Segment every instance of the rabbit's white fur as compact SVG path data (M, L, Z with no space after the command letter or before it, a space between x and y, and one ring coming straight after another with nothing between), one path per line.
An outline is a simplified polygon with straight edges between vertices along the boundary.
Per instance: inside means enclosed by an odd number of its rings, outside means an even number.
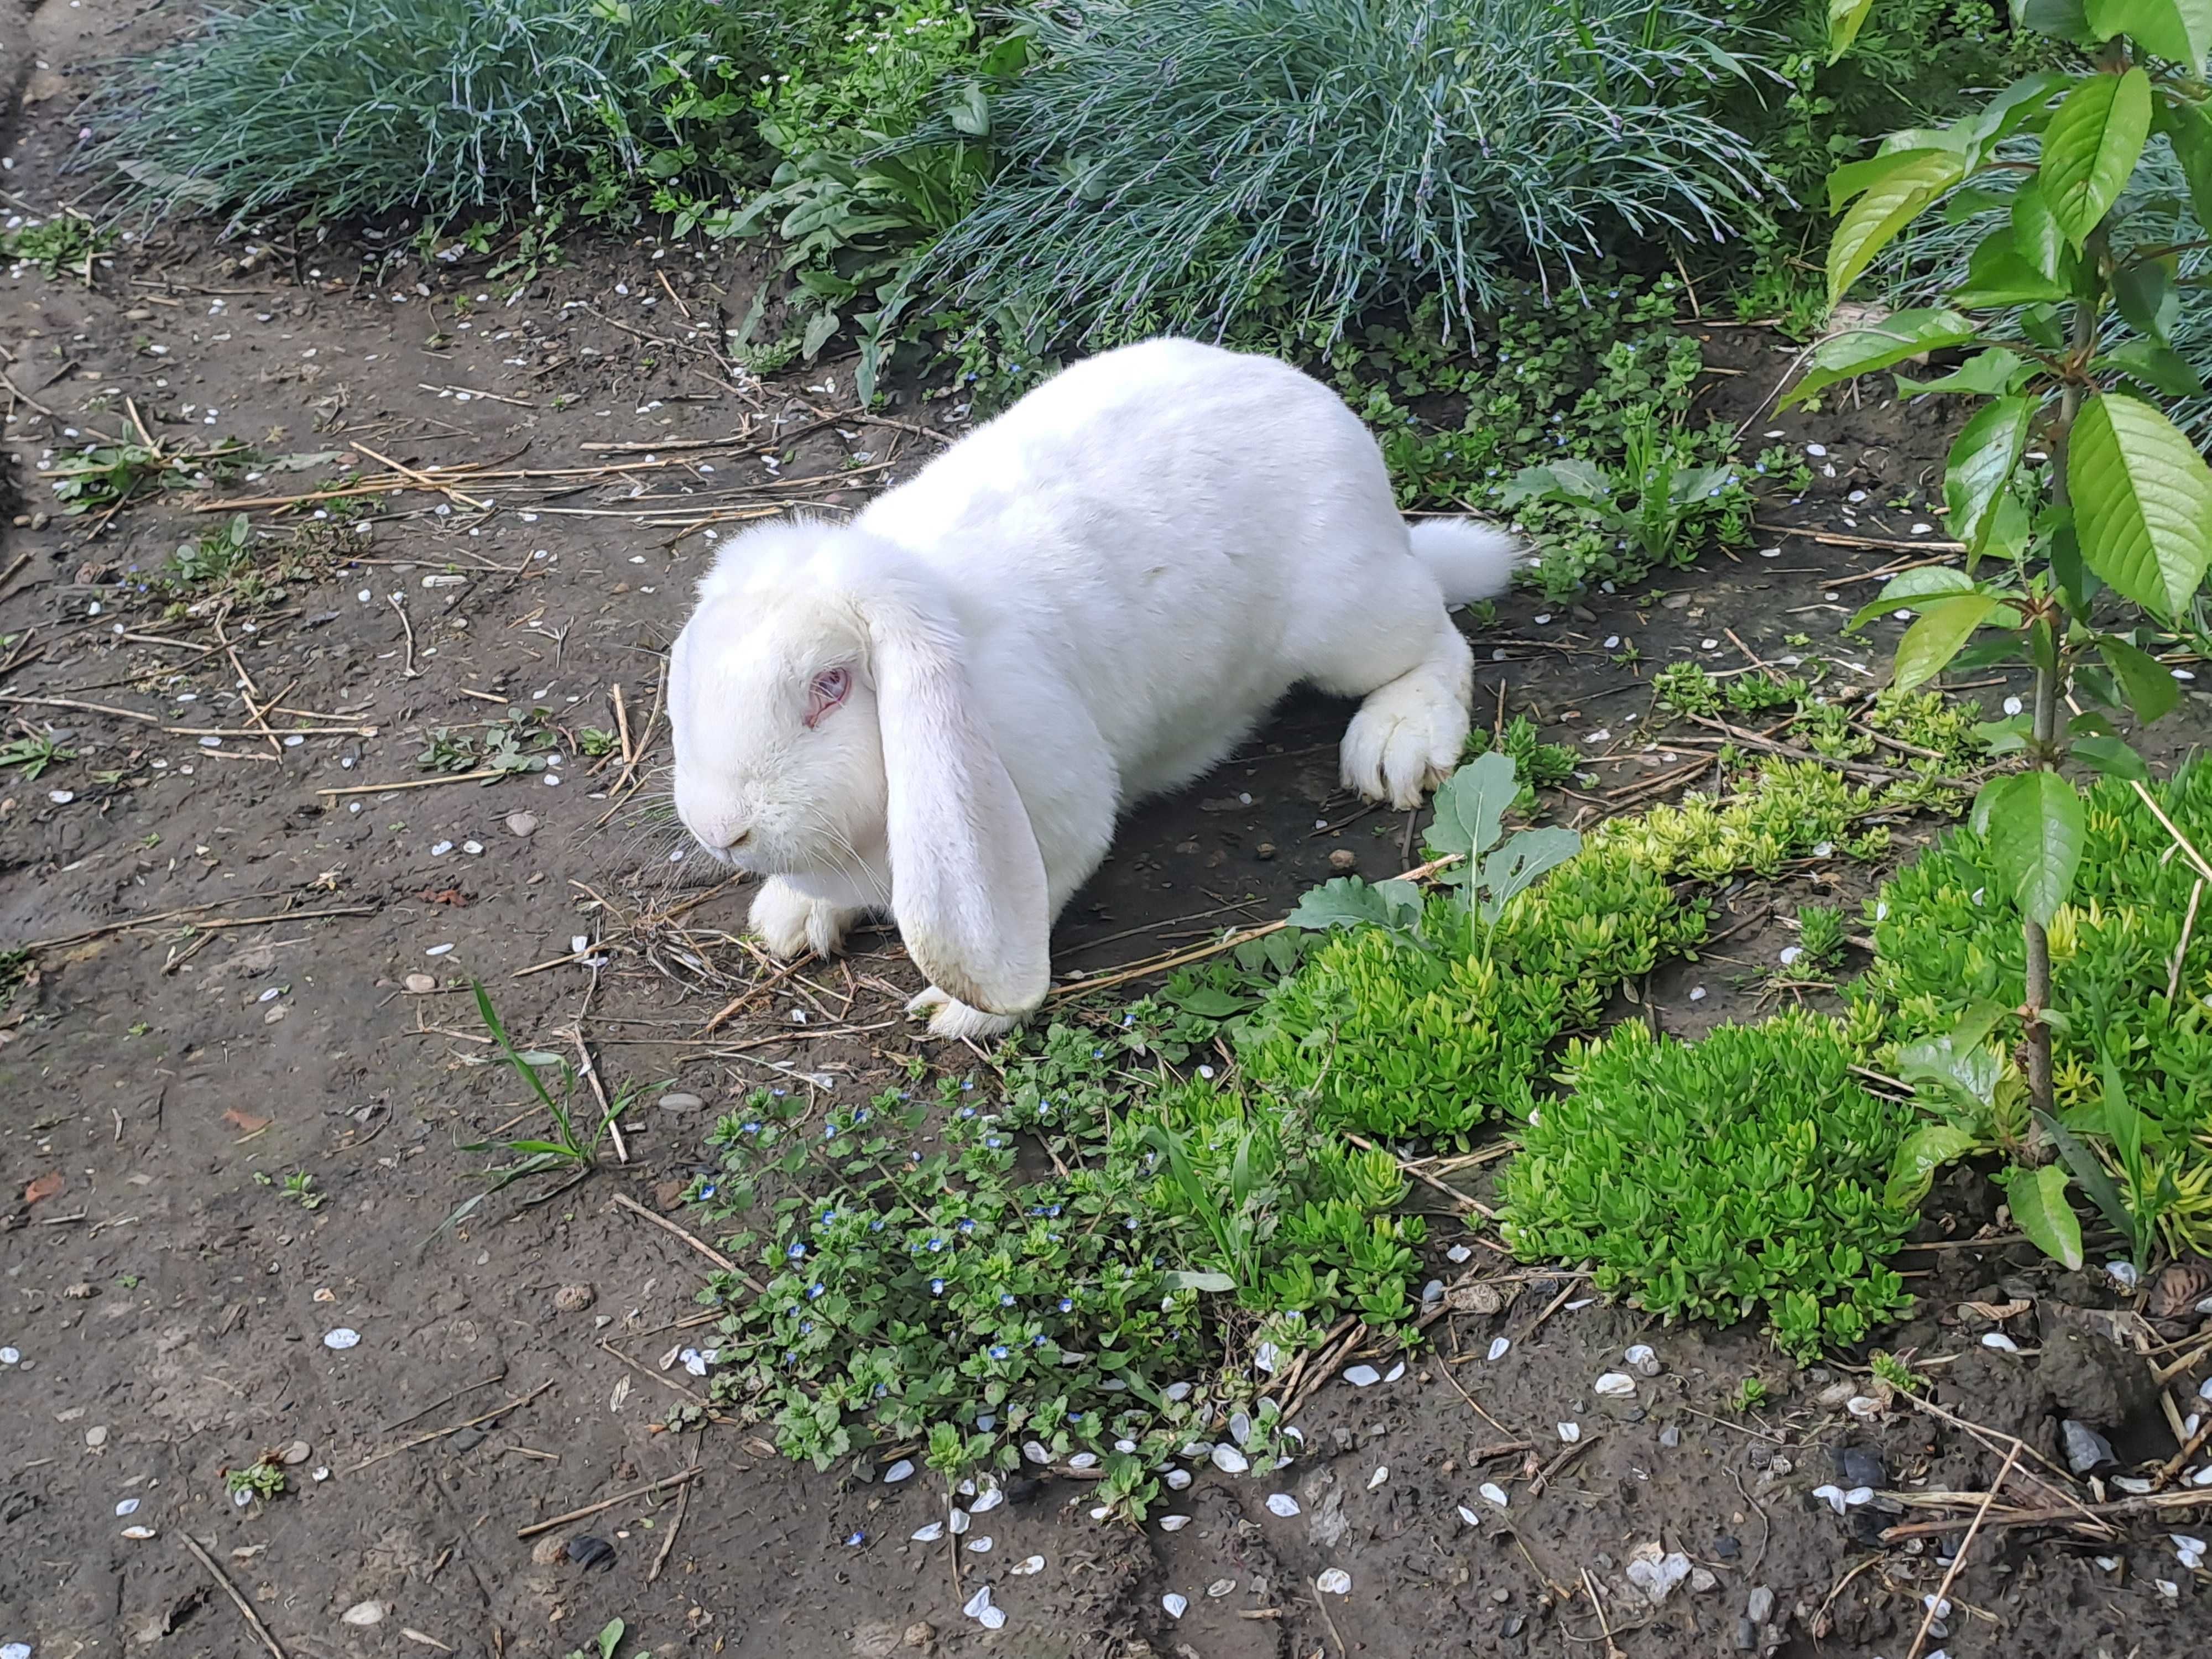
M831 952L863 914L889 909L931 987L915 1000L939 1036L996 1036L1046 996L1051 923L1105 854L1123 808L1206 773L1298 682L1364 700L1341 744L1344 782L1405 809L1455 765L1468 729L1472 654L1446 608L1501 592L1518 555L1510 537L1465 520L1404 521L1376 442L1336 395L1287 364L1165 338L1097 356L1060 374L844 525L787 520L725 542L671 659L678 812L703 847L764 880L751 922L775 953ZM842 703L819 711L816 689L850 684Z

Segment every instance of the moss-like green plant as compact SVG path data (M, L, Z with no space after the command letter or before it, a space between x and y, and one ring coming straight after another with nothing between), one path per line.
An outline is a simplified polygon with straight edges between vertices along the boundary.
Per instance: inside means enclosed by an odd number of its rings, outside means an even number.
M1875 1097L1851 1079L1852 1049L1838 1022L1796 1010L1756 1026L1722 1026L1696 1044L1655 1038L1642 1024L1624 1024L1599 1041L1571 1044L1565 1056L1566 1095L1541 1107L1500 1183L1506 1238L1524 1259L1590 1260L1599 1290L1626 1292L1639 1307L1664 1317L1706 1316L1725 1324L1762 1312L1778 1346L1802 1358L1827 1344L1853 1345L1907 1304L1901 1279L1882 1264L1903 1240L1910 1213L1887 1206L1882 1187L1891 1156L1913 1125L1912 1109Z

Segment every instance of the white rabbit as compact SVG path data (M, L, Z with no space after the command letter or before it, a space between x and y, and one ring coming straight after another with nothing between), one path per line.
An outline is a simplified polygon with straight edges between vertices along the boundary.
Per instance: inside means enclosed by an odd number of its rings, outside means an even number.
M1446 608L1503 591L1518 554L1510 537L1466 520L1403 520L1376 445L1359 419L1327 387L1282 362L1182 340L1158 338L1069 367L845 524L798 520L739 532L724 544L670 659L676 806L687 830L717 859L763 878L751 924L776 955L832 951L865 914L889 910L930 987L910 1004L940 1036L994 1036L1044 1000L1052 922L1108 852L1118 814L1136 800L1192 781L1224 757L1296 684L1364 699L1341 744L1342 780L1364 795L1408 809L1457 764L1469 726L1472 655Z

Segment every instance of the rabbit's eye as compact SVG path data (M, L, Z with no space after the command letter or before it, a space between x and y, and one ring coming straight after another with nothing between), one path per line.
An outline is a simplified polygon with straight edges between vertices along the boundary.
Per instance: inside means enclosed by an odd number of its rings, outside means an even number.
M850 670L840 667L826 671L815 677L811 688L810 705L805 723L811 728L830 712L842 704L848 696L851 685Z

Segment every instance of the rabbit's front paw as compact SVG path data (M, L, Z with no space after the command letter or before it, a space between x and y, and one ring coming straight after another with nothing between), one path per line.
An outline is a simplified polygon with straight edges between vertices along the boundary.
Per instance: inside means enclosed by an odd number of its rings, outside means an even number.
M905 1010L909 1016L930 1013L929 1030L933 1036L948 1039L988 1040L1005 1035L1020 1023L1017 1018L991 1014L958 1001L933 985L909 1000Z
M766 879L755 899L750 915L750 926L773 955L783 959L810 952L826 957L837 952L848 930L860 913L807 895L781 876Z
M1437 675L1417 671L1371 694L1351 721L1340 750L1342 781L1368 799L1384 801L1403 811L1419 806L1424 793L1448 777L1458 763L1469 726L1467 704Z

